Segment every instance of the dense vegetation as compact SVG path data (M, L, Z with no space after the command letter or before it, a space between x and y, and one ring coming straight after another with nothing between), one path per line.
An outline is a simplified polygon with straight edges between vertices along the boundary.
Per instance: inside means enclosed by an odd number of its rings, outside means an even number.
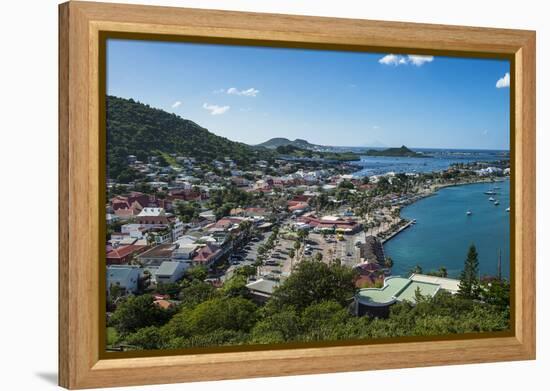
M336 262L328 264L313 260L305 260L298 264L290 277L277 289L265 306L259 306L252 301L245 286L248 277L254 270L240 270L218 290L203 281L205 270L191 269L183 281L168 288L172 295L182 300L177 308L169 310L157 309L150 295L127 299L118 305L110 320L110 325L117 335L118 343L133 349L183 348L247 344L256 344L412 336L427 336L505 330L509 328L509 284L504 280L478 281L473 275L477 270L475 248L471 248L465 265L464 282L458 295L441 292L434 297L424 297L417 293L416 304L403 302L392 305L389 318L356 317L349 311L355 289L353 282L354 271ZM477 287L472 294L471 286Z
M135 179L137 174L129 169L126 160L128 155L136 155L139 160L146 161L152 151L157 151L157 155L164 161L172 153L177 153L183 156L193 157L200 161L208 162L225 157L229 157L239 163L243 164L257 158L265 158L265 149L260 156L257 150L245 144L232 141L214 134L190 120L184 119L178 116L136 101L112 96L107 96L107 136L108 166L109 176L122 182Z

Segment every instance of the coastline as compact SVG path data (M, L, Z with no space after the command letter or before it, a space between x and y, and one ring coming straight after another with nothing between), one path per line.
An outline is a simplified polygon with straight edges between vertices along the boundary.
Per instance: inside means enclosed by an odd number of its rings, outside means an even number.
M478 180L463 182L452 183L432 185L427 191L420 194L418 194L411 198L410 202L405 202L402 206L408 206L425 198L433 196L440 190L450 187L471 185L483 183L500 183L509 180L509 176L503 177L480 178ZM396 224L405 224L400 227L394 232L390 233L388 237L381 238L381 243L385 244L415 223L415 220L409 220L401 216L401 211L400 209L399 220Z
M437 194L437 190L461 185L462 187L442 192L436 197L418 205L411 203L411 208L403 209L399 216L402 221L416 221L422 225L415 227L412 231L400 236L394 241L390 241L406 229L401 229L387 236L383 242L384 252L393 259L392 273L399 274L407 273L419 264L425 271L434 271L443 265L451 276L458 276L462 266L466 247L475 243L479 258L481 276L493 276L497 274L497 259L502 259L502 275L507 279L510 272L508 268L511 252L508 239L509 213L504 212L510 201L509 195L508 178L493 178L498 180L480 180L461 183L440 185L431 195ZM484 196L484 192L497 186L501 187L493 197L500 199L500 207L495 207L488 201L489 195ZM473 210L474 217L465 216L465 210ZM426 245L432 238L436 238L433 245Z

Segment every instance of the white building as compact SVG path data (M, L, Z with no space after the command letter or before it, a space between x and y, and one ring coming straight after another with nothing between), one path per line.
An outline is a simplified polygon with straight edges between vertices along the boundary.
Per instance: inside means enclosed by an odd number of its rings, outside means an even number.
M107 267L107 295L110 295L110 291L112 286L118 286L126 291L126 293L136 293L138 290L138 288L140 273L141 275L139 266L129 265L111 265Z
M186 244L180 245L173 251L172 256L172 260L177 261L183 261L192 259L199 245L194 243L192 244Z
M164 261L156 272L155 277L157 284L173 283L177 281L182 278L188 265L188 264L184 262Z
M147 207L142 209L142 210L138 215L138 217L152 217L165 216L166 214L164 208L156 207Z
M138 239L142 239L145 238L145 235L148 229L144 226L140 224L133 223L131 224L125 224L121 226L121 233L129 235L132 238Z
M176 219L173 224L172 227L172 241L175 241L179 239L184 233L184 224L178 219Z

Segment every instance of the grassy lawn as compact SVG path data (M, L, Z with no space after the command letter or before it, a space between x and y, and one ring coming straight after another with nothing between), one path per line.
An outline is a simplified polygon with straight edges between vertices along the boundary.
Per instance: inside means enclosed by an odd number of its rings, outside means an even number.
M107 345L110 346L114 345L116 342L118 338L118 334L114 327L108 327L107 330Z
M176 167L180 167L180 166L176 159L169 154L164 152L161 152L159 151L162 156L169 165Z

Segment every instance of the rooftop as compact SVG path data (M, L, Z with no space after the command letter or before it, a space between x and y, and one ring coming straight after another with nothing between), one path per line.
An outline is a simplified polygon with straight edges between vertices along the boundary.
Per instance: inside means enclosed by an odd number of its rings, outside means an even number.
M275 288L279 286L279 282L267 279L261 279L254 281L246 285L247 288L254 291L268 295L271 295L275 289Z
M357 297L360 303L369 306L385 306L390 305L398 301L402 301L406 300L415 303L415 298L416 290L420 288L420 293L424 296L434 296L441 287L437 284L415 281L410 279L397 276L392 276L385 279L383 288L368 288L362 289L358 292Z
M139 266L129 265L112 265L107 267L107 275L108 281L112 283L117 282L123 283L134 274L137 277L140 273Z
M114 248L106 254L107 259L118 259L123 258L135 252L140 251L146 247L146 246L141 245L129 244L130 245L125 245Z
M163 261L156 273L156 275L165 276L170 276L174 274L176 272L179 265L179 262L167 261Z
M177 247L173 244L162 244L155 247L140 254L139 258L170 258L172 254L173 250Z
M137 215L140 217L153 217L166 215L163 208L153 207L147 207L142 209L142 211Z
M429 283L436 284L440 285L441 289L454 293L458 292L460 281L456 279L447 278L414 273L408 278L414 281Z

